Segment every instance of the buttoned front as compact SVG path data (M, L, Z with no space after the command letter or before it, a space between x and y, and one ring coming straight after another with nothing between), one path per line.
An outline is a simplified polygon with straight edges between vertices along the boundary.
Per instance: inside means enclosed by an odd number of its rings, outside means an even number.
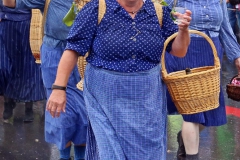
M94 5L86 5L79 13L72 28L71 29L68 37L68 41L66 49L75 50L81 55L84 55L87 51L91 49L91 53L87 59L88 62L95 66L106 69L122 72L134 72L148 70L158 65L159 64L164 42L166 38L178 31L178 27L173 22L170 16L170 9L167 7L163 7L163 24L161 28L153 4L150 0L146 0L141 10L137 14L134 19L119 5L117 1L107 0L106 1L107 8L104 17L99 25L97 25L98 7L98 0L93 0L88 3L94 3ZM169 46L168 51L171 49Z

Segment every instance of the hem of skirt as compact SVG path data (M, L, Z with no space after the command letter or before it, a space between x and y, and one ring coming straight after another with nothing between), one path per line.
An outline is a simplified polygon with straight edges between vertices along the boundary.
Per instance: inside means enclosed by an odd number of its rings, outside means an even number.
M81 127L83 128L81 133L76 134L73 133L71 137L67 138L65 138L67 137L62 135L65 134L67 135L70 132L65 130L67 130L76 126L71 126L67 128L64 128L54 127L56 130L56 132L49 132L54 134L48 134L50 133L46 130L46 126L47 126L45 123L45 141L48 143L55 144L59 150L65 149L66 145L68 142L72 142L72 143L77 145L86 144L86 140L87 136L86 137L87 128L85 128L86 126ZM82 137L80 138L76 138L77 136ZM57 136L60 139L56 139ZM84 127L85 129L85 134L84 131ZM52 126L51 123L50 125ZM75 130L74 132L76 132Z

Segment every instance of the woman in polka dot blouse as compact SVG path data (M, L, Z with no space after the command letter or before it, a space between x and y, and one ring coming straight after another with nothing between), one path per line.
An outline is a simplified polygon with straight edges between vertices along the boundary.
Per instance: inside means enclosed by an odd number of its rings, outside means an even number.
M191 18L191 13L188 9L184 15L185 20L177 26L173 22L170 16L170 9L167 7L163 7L163 25L160 27L154 6L151 0L106 0L106 12L100 24L98 24L98 0L92 0L79 12L71 29L68 36L68 42L59 64L56 80L54 84L60 86L66 86L68 77L76 63L78 56L83 56L88 50L90 54L87 59L88 63L85 73L84 90L84 98L88 114L89 122L87 141L86 159L90 160L94 160L98 159L103 160L162 160L166 159L166 97L165 93L166 89L161 79L160 70L160 58L163 48L163 44L167 37L178 31L179 33L173 42L168 46L167 50L172 54L179 57L184 57L190 42L188 28ZM55 112L59 112L63 110L65 102L65 93L58 90L53 90L48 102L47 110L51 110L52 116L55 116Z

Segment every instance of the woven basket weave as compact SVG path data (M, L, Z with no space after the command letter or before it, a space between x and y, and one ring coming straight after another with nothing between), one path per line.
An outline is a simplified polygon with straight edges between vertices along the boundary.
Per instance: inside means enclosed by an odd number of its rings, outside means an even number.
M86 59L88 55L88 53L86 53L85 56L79 56L78 61L77 63L79 72L81 77L81 81L78 82L77 87L78 89L83 90L84 77L84 73L87 63ZM79 10L81 10L84 5L90 1L91 0L75 0L75 2L77 5ZM106 11L99 11L98 16L98 21L99 23L101 19L102 19L105 12ZM101 9L105 10L107 8L102 7ZM105 1L99 1L99 3L103 2Z
M219 105L220 81L220 64L216 49L212 41L208 36L201 32L193 30L188 31L193 34L197 34L205 38L209 43L212 49L214 57L214 66L207 66L196 68L191 69L191 74L186 74L185 70L181 70L176 72L173 72L168 74L166 70L165 63L165 53L166 47L170 41L176 37L177 33L174 34L167 39L164 44L164 48L161 59L162 69L162 73L163 79L167 86L169 92L173 101L176 106L179 113L182 114L190 114L197 113L214 109L218 107Z
M226 90L228 97L229 98L236 101L240 101L240 86L238 85L236 85L232 84L233 79L239 76L237 75L235 76L231 79L229 84L227 84L226 89Z
M40 58L40 48L42 44L42 23L43 19L40 10L36 9L32 9L32 15L30 29L30 44L32 52L33 55L36 61L34 62L38 63L41 63Z
M32 15L30 27L30 45L33 55L36 60L35 62L37 63L41 63L40 56L40 48L42 44L42 40L44 35L44 27L46 20L46 16L47 14L50 1L51 0L45 0L45 5L43 15L41 14L40 10L36 9L32 9Z

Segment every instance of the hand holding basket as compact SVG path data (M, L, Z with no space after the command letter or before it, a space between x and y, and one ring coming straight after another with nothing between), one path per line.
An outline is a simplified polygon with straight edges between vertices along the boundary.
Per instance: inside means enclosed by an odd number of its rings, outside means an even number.
M197 34L205 38L209 43L212 49L214 57L214 66L205 66L191 69L191 74L186 74L185 70L181 70L176 72L167 73L165 65L165 51L168 43L176 37L178 33L174 34L167 39L164 44L164 48L161 59L162 71L162 75L163 79L167 86L169 92L173 101L176 106L179 113L182 114L190 114L197 113L217 108L219 105L220 81L220 64L216 49L211 39L205 34L201 32L194 30L189 30L189 32L193 34Z

